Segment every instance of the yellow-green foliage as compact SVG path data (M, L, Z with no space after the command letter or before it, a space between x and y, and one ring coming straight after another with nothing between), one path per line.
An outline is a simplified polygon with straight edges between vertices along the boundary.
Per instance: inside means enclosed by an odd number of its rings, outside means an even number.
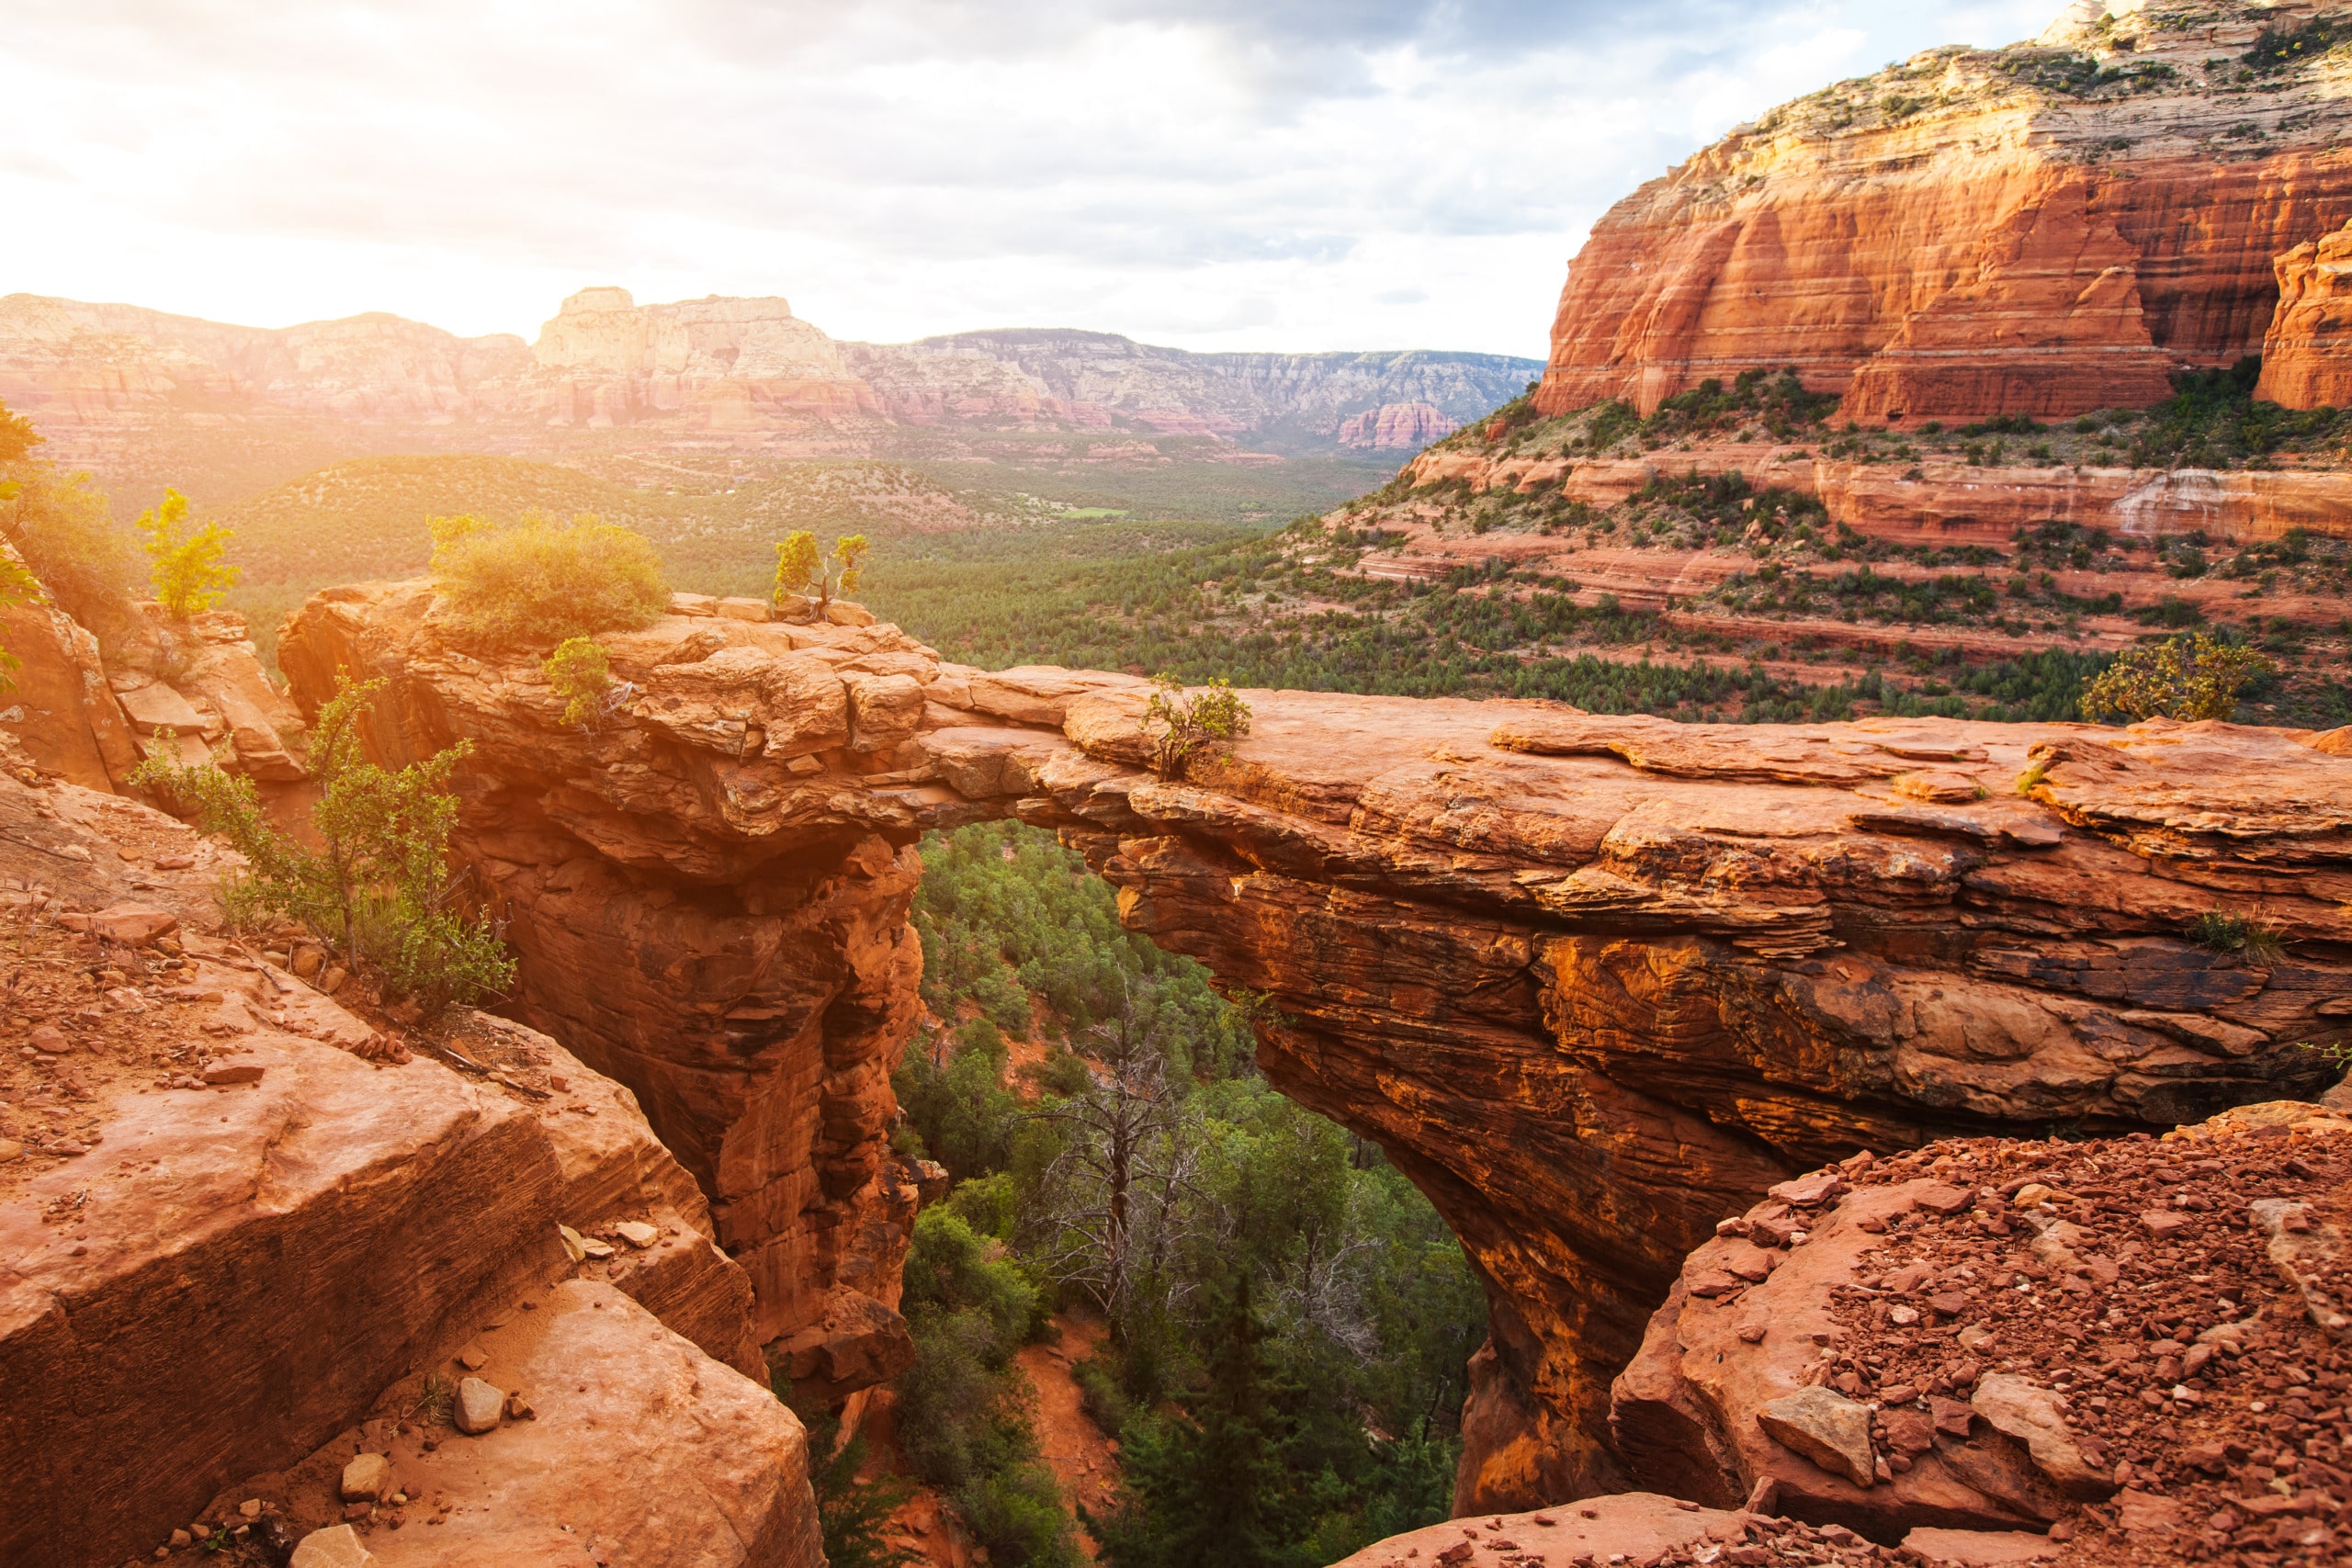
M589 726L602 716L604 701L612 685L608 651L589 637L574 637L568 639L543 661L543 672L557 694L568 699L561 721L568 726Z
M1165 780L1182 779L1191 758L1208 745L1249 735L1252 710L1223 677L1214 679L1204 688L1193 692L1167 672L1154 678L1154 690L1138 725L1151 740L1154 770Z
M788 595L814 596L820 604L827 604L835 593L853 593L858 585L864 558L871 547L864 535L838 536L830 554L820 553L813 532L797 529L775 546L776 565L772 601L779 604Z
M2274 661L2251 648L2220 642L2199 631L2152 647L2129 649L2088 685L2080 702L2085 717L2097 720L2114 716L2132 722L2160 716L2182 720L2227 719L2234 713L2239 694L2259 678L2277 672Z
M147 536L143 547L151 561L151 582L156 598L172 615L182 620L214 607L242 574L240 569L223 561L230 532L216 522L206 522L190 531L187 520L188 502L176 489L167 489L164 502L140 514L135 525Z
M0 552L0 610L29 603L39 603L42 597L40 584L31 572L12 556ZM0 646L0 694L14 689L13 671L21 667L22 660L4 646Z
M532 516L511 527L496 527L472 516L433 519L433 576L445 607L462 635L497 644L552 644L608 630L630 630L648 625L668 610L669 594L659 558L650 542L638 534L583 514L564 525Z

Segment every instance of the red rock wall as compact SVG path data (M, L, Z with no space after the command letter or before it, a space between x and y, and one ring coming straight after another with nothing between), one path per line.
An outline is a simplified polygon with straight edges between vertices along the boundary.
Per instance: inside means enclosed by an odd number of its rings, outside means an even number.
M2347 286L2346 274L2352 271L2352 226L2299 244L2276 259L2279 303L2263 346L2264 365L2256 396L2295 409L2352 406L2352 286Z
M1842 123L1812 99L1773 112L1640 188L1603 216L1568 271L1537 407L1554 414L1616 396L1649 412L1664 397L1750 367L1795 365L1811 389L1850 395L1849 417L2060 416L2163 397L2173 367L2224 365L2260 350L2279 293L2271 258L2352 218L2352 156L2295 111L2318 108L2334 88L2315 78L2279 84L2276 98L2220 98L2193 86L2217 41L2199 34L2163 56L2180 74L2176 91L2075 98L2018 86L1987 53L1958 54L1933 86L1894 84L1851 92L1861 124ZM1867 101L1896 90L1942 93L1947 101L1906 118L1885 119ZM2232 129L2233 119L2266 132L2257 141Z

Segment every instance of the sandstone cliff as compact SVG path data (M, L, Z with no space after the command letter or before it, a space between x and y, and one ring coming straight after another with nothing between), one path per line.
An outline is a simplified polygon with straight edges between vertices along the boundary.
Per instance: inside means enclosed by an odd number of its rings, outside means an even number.
M605 733L564 728L534 658L451 647L419 584L326 592L288 626L286 660L307 703L339 665L393 682L374 744L394 759L470 737L463 843L514 920L526 1020L558 1022L584 1059L628 1083L714 1201L721 1236L759 1288L763 1337L807 1336L852 1292L888 1307L901 1221L880 1138L918 963L904 908L922 829L1002 814L1059 828L1117 887L1127 924L1271 998L1259 1059L1278 1087L1379 1142L1446 1214L1488 1283L1495 1339L1478 1359L1459 1504L1476 1510L1610 1490L1624 1473L1609 1433L1609 1390L1690 1249L1780 1179L1862 1146L1898 1150L1948 1131L2162 1125L2317 1080L2324 1070L2298 1042L2340 1040L2352 890L2352 772L2341 740L2222 726L1991 726L1923 720L1746 728L1589 717L1550 705L1251 693L1256 728L1232 753L1170 784L1145 772L1132 677L1044 669L987 672L946 664L889 626L782 626L682 615L609 642L633 702ZM2262 963L2199 946L2186 933L2211 910L2253 912L2286 944Z
M815 1568L820 1560L801 1427L772 1396L752 1330L749 1279L716 1247L703 1194L652 1135L632 1098L543 1035L479 1014L402 1045L253 947L217 932L210 892L235 858L136 802L49 778L0 742L0 922L11 952L0 1081L0 1367L13 1406L0 1428L0 1558L32 1568L73 1568L229 1546L232 1560L277 1562L308 1531L351 1527L379 1564L688 1562Z
M2163 397L2173 367L2225 365L2261 350L2279 295L2272 260L2352 219L2352 154L2342 145L2352 67L2341 55L2278 62L2260 51L2264 33L2345 17L2337 0L2265 5L2220 0L2155 8L2130 0L2074 6L2039 41L1997 51L1942 48L1776 108L1644 186L1604 215L1569 269L1538 406L1550 413L1619 396L1645 411L1707 378L1792 363L1814 389L1844 393L1848 418L1879 421L2023 413L2044 418Z
M2265 339L2258 396L2291 408L2342 407L2352 403L2352 319L2346 314L2347 261L2352 263L2352 230L2338 230L2312 241L2306 241L2276 259L2279 304Z

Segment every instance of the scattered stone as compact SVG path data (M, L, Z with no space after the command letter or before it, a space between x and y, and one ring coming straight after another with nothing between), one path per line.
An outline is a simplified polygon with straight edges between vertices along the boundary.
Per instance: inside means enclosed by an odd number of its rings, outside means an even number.
M1837 1171L1824 1170L1777 1184L1769 1190L1769 1197L1797 1208L1815 1208L1847 1191L1848 1184Z
M1758 1411L1758 1422L1772 1439L1826 1470L1846 1476L1859 1487L1869 1488L1876 1480L1876 1458L1870 1437L1871 1413L1869 1407L1822 1387L1810 1387L1767 1403Z
M382 1453L364 1452L356 1456L344 1465L339 1492L345 1502L379 1501L386 1495L391 1485L391 1466L388 1456Z
M2167 1533L2180 1528L2183 1521L2180 1505L2173 1498L2135 1489L2122 1491L2116 1502L2119 1525L2127 1530Z
M622 1238L634 1247L643 1249L652 1247L660 1238L661 1232L657 1227L640 1221L625 1221L615 1224L614 1229Z
M596 1260L609 1259L616 1255L616 1249L610 1243L594 1236L583 1236L581 1245L582 1252L588 1259Z
M117 986L107 989L103 995L108 1010L122 1013L141 1013L146 1011L146 1002L136 989L127 986Z
M1938 1215L1950 1216L1966 1212L1975 1201L1973 1193L1968 1189L1942 1183L1928 1185L1914 1194L1914 1202L1919 1207Z
M470 1375L460 1381L453 1412L454 1423L459 1431L470 1435L480 1435L494 1429L499 1424L506 1402L503 1392Z
M257 1519L261 1515L263 1505L259 1498L246 1500L241 1503L238 1510L241 1516L248 1521Z
M201 1074L201 1081L205 1086L215 1087L260 1082L266 1074L263 1064L246 1059L237 1059L216 1062L206 1066Z
M2144 1212L2140 1217L2142 1224L2152 1238L2159 1242L2172 1239L2189 1227L2193 1221L2188 1214L2166 1210Z
M288 1568L367 1568L376 1560L361 1542L357 1534L347 1523L313 1531L297 1544Z
M6 1164L22 1156L26 1150L26 1146L23 1143L14 1140L0 1138L0 1164Z
M71 1051L71 1046L65 1035L53 1026L45 1025L33 1029L28 1037L30 1045L38 1052L53 1055L61 1055Z
M489 1358L487 1350L477 1342L468 1342L454 1358L459 1366L469 1372L478 1371L486 1364Z
M105 940L130 946L145 946L178 930L178 919L164 909L127 903L112 906L89 917L89 932Z
M584 1239L581 1234L569 1225L559 1223L557 1227L562 1245L569 1258L575 1263L584 1261L587 1257Z

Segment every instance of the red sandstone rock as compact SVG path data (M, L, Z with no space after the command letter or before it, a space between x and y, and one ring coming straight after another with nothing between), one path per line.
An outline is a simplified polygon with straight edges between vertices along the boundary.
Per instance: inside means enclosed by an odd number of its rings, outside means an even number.
M2163 395L2169 365L2224 365L2259 350L2278 295L2271 258L2352 216L2352 170L2324 117L2333 89L2324 72L2304 68L2265 85L2258 155L2236 154L2231 134L2258 101L2208 91L2210 58L2223 81L2267 17L2211 1L2143 15L2127 51L2118 32L2072 34L2052 49L2079 50L2120 76L2154 65L2174 72L2080 92L2030 85L2034 67L2069 68L2055 51L1942 50L1772 111L1635 192L1604 216L1569 270L1537 407L1551 414L1619 396L1645 410L1709 377L1793 364L1815 389L1849 393L1854 415L2064 414Z
M840 669L886 654L926 694L921 731L881 756L837 745L810 769L636 721L596 738L564 728L532 660L452 658L409 586L322 594L289 626L282 657L311 702L338 663L395 682L373 739L387 760L470 736L462 847L500 894L525 962L520 1003L636 1089L660 1132L715 1196L721 1225L759 1288L763 1339L817 1325L841 1284L889 1306L912 1195L884 1152L888 1064L911 1012L916 952L903 922L922 830L1002 814L1059 828L1116 886L1129 927L1277 1001L1260 1059L1277 1087L1376 1140L1434 1199L1488 1280L1494 1343L1474 1364L1461 1502L1485 1508L1607 1489L1620 1474L1606 1393L1689 1250L1773 1184L1861 1147L1908 1147L1953 1124L2165 1124L2319 1076L2295 1042L2345 1033L2319 1006L2348 983L2325 946L2352 935L2352 764L2279 732L2220 726L2007 726L1930 720L1725 728L1589 717L1555 705L1254 693L1251 736L1170 784L1143 771L1132 678L1053 669L985 672L940 665L889 629L727 625L727 638ZM2245 969L2182 938L2200 912L2256 901L2305 949L2268 970ZM715 622L679 615L616 641L616 671L638 681ZM1890 786L1922 766L1969 770L1989 782L1982 801L1923 803ZM1951 1517L1990 1518L1977 1493Z
M2295 409L2352 406L2352 288L2346 288L2346 274L2352 267L2352 224L2312 241L2307 241L2276 258L2279 302L2263 344L2263 367L2256 396Z
M617 1090L598 1117L577 1117L421 1058L392 1068L288 1030L369 1034L315 992L302 1010L265 973L200 960L178 996L84 1029L90 1096L79 1103L93 1136L73 1160L17 1158L0 1176L0 1373L14 1392L18 1417L0 1428L0 1557L59 1568L145 1553L228 1481L293 1463L368 1410L389 1385L472 1337L476 1319L573 1272L555 1237L557 1222L650 1213L679 1231L681 1264L637 1254L612 1282L752 1375L765 1371L749 1340L749 1284L710 1247L704 1200ZM205 1076L159 1089L150 1076L170 1048L216 1050L215 1020L235 1044ZM535 1045L576 1081L601 1082L550 1041ZM776 1484L801 1485L800 1471L787 1467Z
M1543 1564L1543 1568L1571 1568L1579 1562L1645 1561L1676 1545L1733 1540L1744 1526L1745 1516L1719 1509L1695 1508L1672 1497L1646 1493L1623 1493L1533 1511L1490 1517L1467 1517L1391 1537L1340 1561L1333 1568L1396 1568L1410 1557L1419 1563L1457 1563L1482 1568L1507 1559Z

